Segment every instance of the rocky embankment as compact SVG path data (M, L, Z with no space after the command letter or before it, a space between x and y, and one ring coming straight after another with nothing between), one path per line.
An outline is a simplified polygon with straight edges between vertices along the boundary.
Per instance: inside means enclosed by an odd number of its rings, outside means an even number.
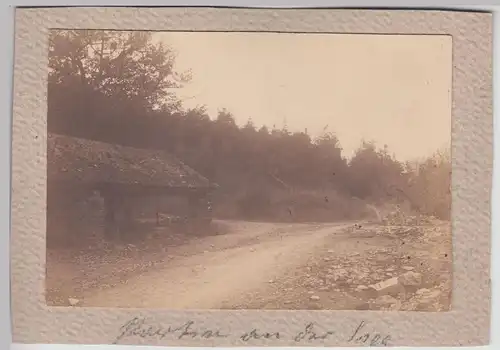
M429 311L445 311L450 309L452 284L452 264L451 227L450 223L427 217L416 217L396 215L387 215L381 223L365 225L354 225L340 234L332 236L330 241L310 258L306 265L289 273L283 278L269 281L269 289L266 294L255 294L246 305L238 305L238 308L263 309L335 309Z

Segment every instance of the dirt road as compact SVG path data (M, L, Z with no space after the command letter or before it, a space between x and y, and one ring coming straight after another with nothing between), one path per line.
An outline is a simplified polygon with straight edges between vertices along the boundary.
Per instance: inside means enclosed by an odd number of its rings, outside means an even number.
M264 295L272 288L275 281L294 269L303 265L333 237L338 236L339 241L343 241L343 231L354 223L318 224L284 224L224 222L231 233L194 240L190 243L173 249L167 253L169 261L137 276L124 280L119 284L109 288L93 288L83 294L82 306L161 308L177 309L182 308L198 309L216 308L232 308L248 302L252 295Z

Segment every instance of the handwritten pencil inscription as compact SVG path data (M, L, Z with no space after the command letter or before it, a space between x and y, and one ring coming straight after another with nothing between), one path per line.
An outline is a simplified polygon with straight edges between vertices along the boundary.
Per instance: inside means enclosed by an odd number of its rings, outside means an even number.
M329 331L322 333L316 333L316 331L314 328L314 323L309 323L305 328L305 329L294 336L293 339L296 342L300 342L304 340L312 341L315 340L324 340L328 338L334 334L334 332L333 331Z
M278 331L263 330L256 328L240 333L235 334L216 328L212 329L204 327L199 327L194 321L190 320L180 325L163 327L163 326L147 323L145 318L136 317L121 325L118 335L112 344L116 344L126 338L140 337L141 338L150 338L162 340L168 337L170 339L212 339L235 338L244 343L250 343L255 340L269 340L273 341L288 340L305 345L311 345L316 342L323 342L329 340L336 340L362 346L390 346L391 335L368 330L366 321L362 321L350 332L338 332L333 329L322 331L320 325L311 322L306 324L303 329L295 333L286 334ZM348 338L344 339L341 337L349 334Z
M157 325L147 325L145 318L135 317L120 327L120 332L114 342L114 344L126 337L131 337L152 338L163 339L169 335L178 339L190 338L193 339L199 338L203 339L222 338L226 338L230 336L217 329L198 329L194 327L194 321L189 321L179 326L170 326L165 328Z

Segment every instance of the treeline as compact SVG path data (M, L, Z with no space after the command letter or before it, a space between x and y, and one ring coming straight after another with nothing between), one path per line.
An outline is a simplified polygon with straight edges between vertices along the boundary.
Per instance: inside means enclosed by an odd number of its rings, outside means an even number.
M331 216L332 203L336 203L335 212L346 211L341 216L348 217L354 202L384 203L388 201L404 203L413 211L449 219L451 201L450 190L451 164L448 152L440 153L420 163L400 162L392 156L387 148L378 148L374 143L364 142L349 161L341 155L342 148L334 133L327 130L319 137L313 138L305 132L289 132L285 126L281 128L255 127L250 119L244 126L238 126L233 115L224 109L215 116L209 116L203 107L188 110L175 92L191 79L191 72L176 72L175 67L175 53L170 48L154 42L150 33L82 30L52 31L49 46L48 131L136 147L161 149L169 151L211 180L221 185L218 195L220 212L235 216L260 217L276 215L275 211L289 214L308 199L311 207L320 206Z

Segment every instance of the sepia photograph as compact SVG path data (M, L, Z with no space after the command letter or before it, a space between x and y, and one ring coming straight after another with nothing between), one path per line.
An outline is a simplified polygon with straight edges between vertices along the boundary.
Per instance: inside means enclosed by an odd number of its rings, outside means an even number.
M90 30L54 30L50 32L48 86L46 303L53 306L191 309L258 309L450 311L452 283L451 204L451 38L444 36L116 31Z
M289 346L322 347L389 346L403 347L474 346L489 344L491 311L491 196L493 165L492 14L472 11L335 9L149 8L64 7L16 9L11 162L10 294L13 342L24 344L107 344L192 347Z

